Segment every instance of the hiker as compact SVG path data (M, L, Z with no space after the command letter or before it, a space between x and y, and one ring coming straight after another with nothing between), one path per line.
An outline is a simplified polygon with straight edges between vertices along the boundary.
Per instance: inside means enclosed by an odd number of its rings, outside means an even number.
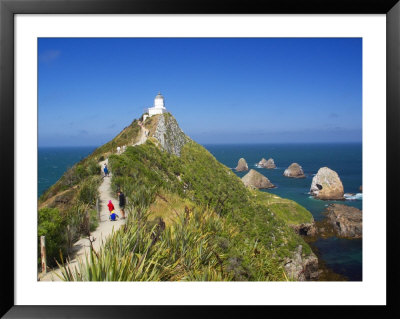
M110 221L116 221L119 217L115 212L113 209L110 213L109 217Z
M109 175L109 171L108 170L106 162L104 165L104 175L105 177Z
M119 145L117 148L117 153L120 154L121 149Z
M109 200L109 203L107 205L109 209L110 214L114 209L115 209L113 204L111 200Z
M125 213L124 211L126 202L125 200L125 196L122 191L119 190L118 193L119 201L119 205L121 212L121 217L122 215L121 219L125 219Z

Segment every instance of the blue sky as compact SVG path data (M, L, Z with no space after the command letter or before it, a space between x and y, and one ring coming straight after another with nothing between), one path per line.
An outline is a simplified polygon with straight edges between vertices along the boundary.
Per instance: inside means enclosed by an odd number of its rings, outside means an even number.
M362 122L362 40L358 38L297 38L131 38L111 39L70 38L40 38L38 44L39 99L38 104L39 146L99 146L110 140L134 119L140 117L144 109L153 105L154 98L159 90L164 95L167 109L174 115L184 132L199 143L244 143L361 142Z

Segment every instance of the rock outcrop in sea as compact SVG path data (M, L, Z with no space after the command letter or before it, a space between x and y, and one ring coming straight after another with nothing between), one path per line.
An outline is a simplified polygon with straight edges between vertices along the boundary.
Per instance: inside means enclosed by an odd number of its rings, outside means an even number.
M263 159L257 164L261 167L269 169L273 169L277 167L276 166L273 159L271 158L270 157L267 161L265 158L261 158Z
M333 227L335 233L338 237L351 238L362 238L362 211L357 208L341 204L331 204L326 208L327 214L327 220Z
M275 186L270 182L268 178L253 169L251 169L243 178L242 176L242 180L245 185L245 186L258 188L259 189L270 188L274 188Z
M293 163L284 171L283 175L290 178L305 178L305 176L301 166L297 163Z
M319 199L328 200L343 200L344 190L343 185L337 173L327 167L323 167L319 169L317 174L313 177L310 192L313 196Z
M245 159L244 158L240 158L238 162L238 164L236 168L235 167L236 171L247 171L248 169L248 165Z

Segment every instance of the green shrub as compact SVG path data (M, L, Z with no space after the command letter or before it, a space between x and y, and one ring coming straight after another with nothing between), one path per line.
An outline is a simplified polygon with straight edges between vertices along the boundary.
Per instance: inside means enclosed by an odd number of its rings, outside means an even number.
M61 250L62 255L66 257L67 247L66 221L60 214L57 208L43 208L38 211L38 255L40 258L40 236L46 236L46 246L47 264L50 266L54 266L56 263L54 259L59 260Z
M75 175L76 175L79 181L82 180L88 175L86 170L84 166L85 165L79 164L76 167L75 171Z
M91 233L94 229L95 231L99 224L97 211L95 210L91 210L90 213L90 229Z
M87 165L86 172L87 170L88 175L96 175L100 174L100 169L101 169L97 162L93 159L92 159L88 161L86 165Z
M98 184L95 179L90 179L84 182L83 182L78 193L78 197L77 198L79 202L90 205L95 205L96 203L96 199L98 196Z

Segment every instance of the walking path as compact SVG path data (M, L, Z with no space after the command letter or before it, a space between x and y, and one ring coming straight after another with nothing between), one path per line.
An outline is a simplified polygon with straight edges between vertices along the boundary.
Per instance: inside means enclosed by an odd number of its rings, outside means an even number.
M138 123L141 128L141 136L138 142L132 145L135 146L140 145L145 143L148 137L149 131L149 130L144 127L142 123L142 122L138 121L140 122Z
M126 220L119 219L116 221L111 222L109 219L109 213L107 205L109 200L111 200L116 208L116 213L120 216L119 208L118 204L119 202L115 195L111 191L111 176L107 177L104 177L99 189L99 197L101 209L100 210L100 217L99 224L96 230L92 232L90 237L93 242L93 247L97 252L102 244L111 233L119 229L123 224L124 226ZM73 268L78 265L78 259L81 259L84 263L86 262L85 255L90 253L90 242L87 236L75 242L71 250L71 256L73 256L69 263L72 269ZM61 269L57 268L52 271L48 272L40 277L40 281L58 281L62 280L55 274L61 275ZM104 167L104 163L108 163L108 158L98 164Z
M109 213L107 205L109 200L112 201L116 209L116 213L121 217L118 204L119 202L115 195L111 191L111 172L109 177L104 177L99 189L99 192L100 206L101 204L99 225L95 231L91 232L91 240L94 239L93 248L98 251L109 235L114 231L118 230L121 226L125 224L126 219L124 220L119 219L113 222L109 221ZM71 259L69 264L73 270L78 264L79 258L84 263L86 263L85 254L89 254L90 250L90 240L86 237L79 240L74 244L71 250ZM39 281L62 281L56 274L62 276L61 268L55 268L55 269L44 274L39 274ZM141 135L139 141L132 146L140 145L146 142L148 133L148 130L139 122L141 129ZM98 164L103 168L105 163L108 165L108 158Z

